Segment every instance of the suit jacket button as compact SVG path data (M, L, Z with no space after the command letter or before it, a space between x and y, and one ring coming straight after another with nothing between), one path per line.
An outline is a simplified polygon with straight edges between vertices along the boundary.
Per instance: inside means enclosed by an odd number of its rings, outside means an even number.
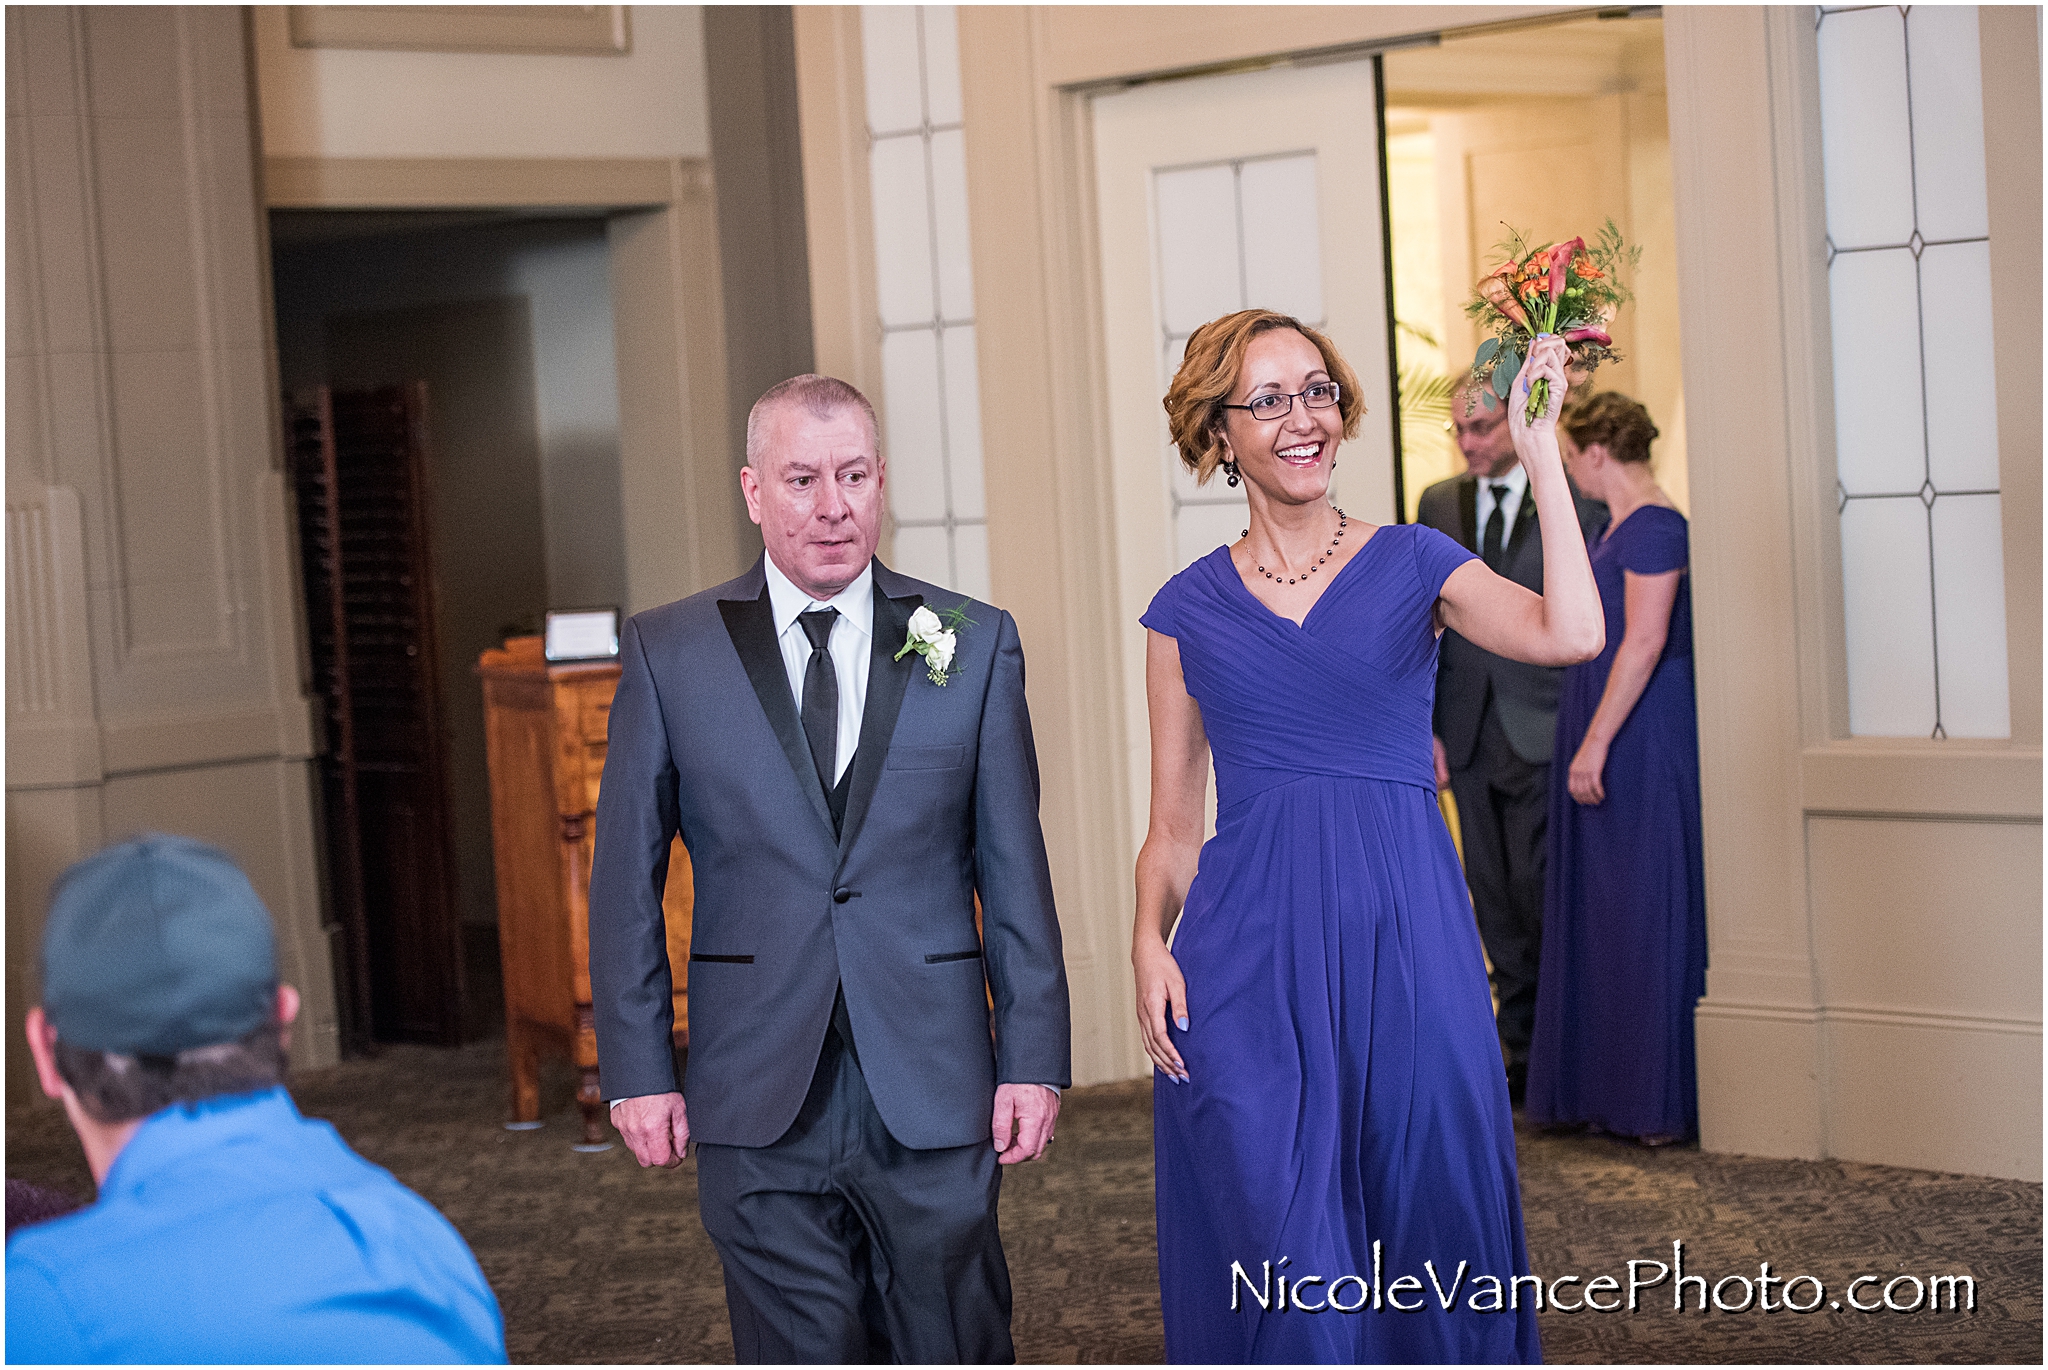
M832 897L835 903L844 904L851 899L853 892L847 887L842 886L834 890Z

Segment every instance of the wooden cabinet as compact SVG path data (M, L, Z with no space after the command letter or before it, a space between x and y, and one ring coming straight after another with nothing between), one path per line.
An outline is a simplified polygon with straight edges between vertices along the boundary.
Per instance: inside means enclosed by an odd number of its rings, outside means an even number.
M594 815L606 751L608 715L620 673L616 663L549 664L542 655L542 638L528 636L483 653L478 668L483 685L513 1121L533 1121L539 1117L538 1068L543 1054L567 1056L580 1073L578 1096L587 1144L605 1140L606 1108L599 1094L588 953L588 880L594 843ZM664 901L669 958L674 978L674 1033L678 1050L687 1047L687 977L693 885L688 855L678 840L672 850Z

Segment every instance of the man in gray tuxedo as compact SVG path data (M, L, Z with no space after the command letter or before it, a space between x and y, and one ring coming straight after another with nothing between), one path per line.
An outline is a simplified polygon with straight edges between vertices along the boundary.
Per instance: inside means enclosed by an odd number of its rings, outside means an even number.
M1498 1002L1497 1024L1512 1101L1519 1107L1524 1093L1540 963L1549 775L1562 670L1513 661L1477 647L1454 631L1443 632L1433 717L1438 786L1449 785L1457 805L1467 879ZM1542 532L1510 434L1506 407L1499 400L1477 395L1468 381L1452 398L1452 420L1467 472L1429 486L1420 497L1417 521L1437 529L1479 554L1493 571L1540 594L1543 589ZM1589 536L1605 522L1606 507L1573 491L1579 520L1571 535Z
M624 629L590 878L590 968L601 1077L614 1122L643 1166L677 1166L695 1141L701 1218L723 1261L736 1357L742 1362L1011 1361L1010 1284L996 1226L1000 1164L1036 1159L1052 1138L1061 1088L1070 1083L1068 991L1038 810L1039 787L1018 633L1008 613L892 572L876 560L885 476L872 407L851 385L803 375L772 387L750 413L742 487L766 554L738 580L632 617ZM676 1082L670 1045L671 987L661 908L670 838L680 832L695 880L687 1079ZM963 609L950 661L902 653L915 611Z

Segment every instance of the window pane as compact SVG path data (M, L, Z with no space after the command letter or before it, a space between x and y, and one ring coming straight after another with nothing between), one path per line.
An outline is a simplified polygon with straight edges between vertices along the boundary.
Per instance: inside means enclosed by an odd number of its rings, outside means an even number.
M931 169L941 316L948 320L967 320L974 314L968 208L963 133L956 130L931 136Z
M870 5L862 8L863 59L869 129L876 134L918 128L922 109L916 7Z
M1195 168L1157 172L1155 178L1163 320L1167 332L1186 335L1205 322L1243 307L1237 228L1235 175L1228 163Z
M1999 495L1941 497L1931 507L1941 725L1949 737L2002 738L2010 736L2009 688Z
M1913 230L1913 185L1906 81L1905 25L1899 9L1890 7L1828 14L1818 27L1818 46L1828 234L1836 248L1905 243Z
M962 120L962 104L958 57L957 18L954 6L927 6L923 8L926 85L929 122L934 125L956 124Z
M952 579L943 583L965 595L987 602L991 600L987 529L985 524L977 522L957 525L954 537L954 571ZM983 623L983 627L993 630L994 624Z
M924 139L911 135L877 140L871 150L871 195L875 234L877 299L884 326L931 322L934 314L932 242L925 170Z
M1855 735L1929 737L1935 727L1934 664L1927 509L1917 498L1849 500L1841 519L1844 572L1844 600L1851 732Z
M1926 302L1924 322L1928 445L1932 480L1938 490L1996 490L1999 485L1989 249L1988 240L1925 248L1920 262L1922 300Z
M1910 60L1918 226L1922 237L1931 241L1987 236L1988 222L1979 37L1976 6L1915 6L1908 12L1907 27Z
M1829 273L1837 433L1837 458L1841 481L1850 494L1907 493L1918 490L1926 477L1922 420L1918 289L1914 257L1905 249L1838 254Z
M1241 494L1233 503L1220 505L1185 506L1181 509L1176 524L1176 573L1220 546L1235 542L1239 537L1247 516L1245 503Z
M887 490L891 509L899 520L943 519L948 515L940 414L940 387L935 336L929 329L885 334L882 348L886 432Z
M946 435L952 509L955 518L978 519L986 515L974 329L970 326L943 330L942 345L945 375Z
M936 526L900 527L895 532L891 567L900 573L941 585L950 585L953 579L950 542L945 528Z

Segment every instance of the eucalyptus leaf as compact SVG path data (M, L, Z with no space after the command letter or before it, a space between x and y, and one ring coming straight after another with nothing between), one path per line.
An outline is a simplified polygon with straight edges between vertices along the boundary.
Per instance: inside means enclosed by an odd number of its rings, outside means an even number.
M1506 400L1510 395L1515 375L1519 372L1521 359L1511 353L1497 361L1492 373L1492 390L1501 400Z
M1501 340L1491 336L1479 345L1475 358L1475 368L1483 366L1490 360L1494 358L1501 348Z

